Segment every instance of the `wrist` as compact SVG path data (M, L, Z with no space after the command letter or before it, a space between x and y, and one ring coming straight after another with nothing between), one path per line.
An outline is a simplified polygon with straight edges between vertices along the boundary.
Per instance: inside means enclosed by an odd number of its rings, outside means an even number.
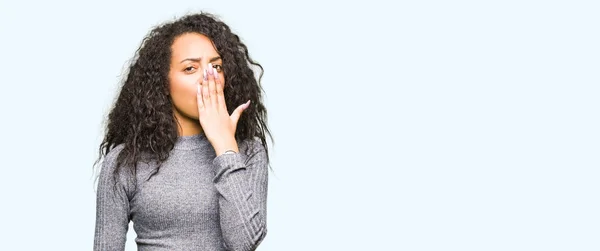
M240 152L238 151L240 150L229 148L231 149L219 150L214 151L216 152L216 156L219 156L225 154L232 154Z
M239 151L237 144L238 143L234 141L236 140L233 140L227 143L219 144L214 146L214 149L217 157L227 152L233 152L238 153Z

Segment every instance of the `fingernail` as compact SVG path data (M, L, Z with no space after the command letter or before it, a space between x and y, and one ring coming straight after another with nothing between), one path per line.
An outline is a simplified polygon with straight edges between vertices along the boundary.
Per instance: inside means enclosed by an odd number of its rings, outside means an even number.
M208 78L207 74L207 70L205 68L203 71L203 79L205 82Z
M213 69L214 69L212 63L210 63L209 62L208 67L209 74L214 75L213 72L214 72Z
M251 100L248 100L246 104L246 107L250 107L249 106L251 102Z
M218 74L216 68L212 68L213 70L213 74L216 80L217 78L218 80Z
M198 83L197 88L197 94L200 94L201 92L200 86Z

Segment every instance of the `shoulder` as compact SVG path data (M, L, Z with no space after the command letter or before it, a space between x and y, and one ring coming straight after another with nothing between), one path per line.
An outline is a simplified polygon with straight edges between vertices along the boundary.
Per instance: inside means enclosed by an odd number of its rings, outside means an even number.
M106 166L113 168L116 166L117 160L119 156L123 150L125 146L124 144L119 144L111 149L107 152L103 159L103 167Z
M239 145L239 149L242 154L246 157L246 164L254 163L255 164L268 165L269 159L267 149L263 144L260 138L254 137L255 138L243 140Z
M240 151L245 153L247 155L252 155L263 152L266 152L266 148L263 144L260 138L256 137L252 138L243 140L240 145Z
M120 178L126 174L126 168L117 168L119 163L118 164L119 157L125 148L125 144L119 144L108 151L105 156L103 156L100 167L100 171L99 176L106 178L115 175L121 176ZM118 170L118 175L117 173Z
M119 144L108 151L104 157L102 162L101 167L99 174L99 178L104 186L117 183L124 188L128 195L133 191L132 182L133 175L131 173L130 167L120 166L118 169L118 160L120 155L125 147L125 144Z

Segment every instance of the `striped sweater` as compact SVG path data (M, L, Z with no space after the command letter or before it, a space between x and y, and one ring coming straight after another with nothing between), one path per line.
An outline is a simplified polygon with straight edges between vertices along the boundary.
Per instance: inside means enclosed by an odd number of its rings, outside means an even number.
M135 241L139 251L161 250L254 250L266 235L266 211L268 172L266 151L258 140L240 142L238 153L215 156L214 150L207 139L203 134L189 136L180 136L168 158L161 166L158 172L149 179L149 175L155 170L157 164L139 162L136 174L136 182L132 182L133 174L126 168L122 167L115 180L111 175L115 169L116 158L124 146L116 146L105 156L100 172L97 191L96 220L94 244L94 250L124 250L130 220L136 233Z

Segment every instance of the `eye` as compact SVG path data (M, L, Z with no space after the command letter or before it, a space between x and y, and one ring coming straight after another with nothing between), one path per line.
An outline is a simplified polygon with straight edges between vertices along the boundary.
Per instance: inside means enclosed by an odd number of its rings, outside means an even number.
M222 72L222 66L220 65L213 65L213 69L214 67L219 73Z
M193 73L196 69L195 67L191 66L187 67L184 69L184 72L189 73Z

